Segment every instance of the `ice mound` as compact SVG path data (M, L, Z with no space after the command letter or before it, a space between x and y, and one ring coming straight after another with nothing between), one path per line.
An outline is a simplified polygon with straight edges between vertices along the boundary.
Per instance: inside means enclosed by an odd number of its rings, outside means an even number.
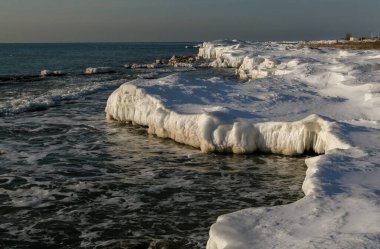
M214 42L206 42L200 47L198 55L199 57L204 59L213 60L210 64L211 67L222 68L237 68L236 73L239 77L243 79L247 79L251 78L254 79L267 77L275 67L275 63L272 59L263 57L258 55L256 50L254 51L251 43L245 42L240 42L234 41L230 42L226 41L216 41Z
M200 149L204 152L217 152L250 153L257 151L288 155L302 154L308 151L313 151L320 154L335 148L347 148L347 145L331 132L334 128L335 124L316 115L312 115L302 120L294 122L271 122L257 123L246 121L239 121L236 117L243 114L226 107L216 106L212 108L200 108L196 111L180 113L167 107L164 101L177 102L182 101L175 98L182 98L187 93L179 92L170 99L163 99L153 87L164 89L174 87L168 82L186 80L176 76L168 76L166 84L161 84L166 80L154 80L149 82L137 80L122 85L109 97L106 108L107 119L128 122L148 127L148 132L164 138L170 138L178 142L190 145Z
M268 76L270 72L268 69L270 69L274 68L275 64L274 62L266 58L260 57L245 57L241 65L237 70L237 74L243 79L246 79L250 78L255 79L260 78L264 78Z
M86 68L84 72L86 74L98 74L107 73L111 73L116 72L110 67L96 67L98 68L88 67L90 68Z
M44 76L42 77L49 76L60 76L65 75L65 72L61 71L57 70L59 71L43 70L40 72L40 76Z

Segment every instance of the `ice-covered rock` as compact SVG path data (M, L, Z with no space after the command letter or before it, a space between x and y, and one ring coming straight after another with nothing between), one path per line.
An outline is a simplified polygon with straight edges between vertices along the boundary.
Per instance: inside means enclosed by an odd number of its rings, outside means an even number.
M96 74L111 73L115 72L112 67L99 67L93 68L95 67L88 67L90 68L86 68L84 72L86 74Z
M48 70L43 70L40 72L40 76L44 76L42 77L49 76L61 76L65 75L65 72L63 71L58 70L54 71Z
M137 63L131 65L132 70L133 69L151 69L160 68L164 66L163 64L158 63L142 64L135 64Z
M178 62L180 63L176 63L175 62L174 67L180 67L189 68L193 68L194 66L194 64L190 63Z
M134 69L144 69L148 68L148 64L139 64L133 63L135 64L132 64L131 68Z

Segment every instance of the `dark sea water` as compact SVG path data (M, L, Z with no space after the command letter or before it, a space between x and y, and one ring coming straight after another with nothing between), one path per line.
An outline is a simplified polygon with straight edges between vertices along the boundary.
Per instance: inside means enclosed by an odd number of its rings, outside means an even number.
M85 67L94 67L109 66L122 71L122 66L127 63L152 63L155 59L171 57L173 55L185 55L197 53L197 48L194 48L195 43L75 43L71 44L0 44L0 59L1 63L0 72L0 76L9 75L38 75L42 69L57 70L62 70L73 73L81 73Z
M204 154L193 148L147 134L145 128L106 121L104 110L108 96L121 84L137 77L156 77L179 71L204 77L211 77L225 72L207 69L193 71L172 68L132 70L122 67L127 63L150 63L159 58L168 58L174 55L194 54L198 50L190 43L117 43L113 44L0 44L0 248L149 248L205 248L209 228L219 215L250 207L269 206L290 203L302 197L301 187L305 172L304 158L294 158L270 155L238 155ZM85 67L112 66L116 73L87 76L82 73ZM67 75L60 77L38 77L39 72L44 69L65 71Z

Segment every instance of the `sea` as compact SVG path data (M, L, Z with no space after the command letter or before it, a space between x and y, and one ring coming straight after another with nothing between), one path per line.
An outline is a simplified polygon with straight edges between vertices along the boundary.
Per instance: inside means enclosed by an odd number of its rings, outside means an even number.
M146 128L129 124L107 121L104 110L108 96L123 83L138 78L153 78L175 73L194 74L200 77L234 77L232 69L196 69L182 68L128 69L122 65L136 63L151 63L158 59L197 53L197 43L83 43L61 44L0 44L0 248L20 249L25 248L140 248L205 248L210 227L220 215L251 207L282 205L293 202L303 197L301 188L306 168L303 157L289 157L263 154L241 155L202 153L197 149L148 134ZM106 67L115 69L112 73L89 75L83 73L86 67ZM62 70L67 74L57 77L43 77L39 75L41 70ZM237 84L245 84L237 80Z

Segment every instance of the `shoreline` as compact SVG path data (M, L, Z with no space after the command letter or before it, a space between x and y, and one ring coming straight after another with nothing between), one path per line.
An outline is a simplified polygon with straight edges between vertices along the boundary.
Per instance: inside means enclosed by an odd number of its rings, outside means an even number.
M305 42L301 44L300 43L300 48L308 47L313 49L322 48L326 48L354 50L380 50L380 40L375 40L353 41L349 41L335 40L337 41L329 42L321 42L315 41Z
M376 248L380 242L380 229L378 192L380 171L379 162L380 117L376 111L380 101L377 67L367 67L369 59L374 66L380 58L374 51L355 53L334 50L322 51L310 49L306 50L268 43L258 47L254 43L231 41L204 42L197 55L202 58L212 60L210 66L216 68L235 68L238 76L248 81L243 84L236 85L215 77L201 82L178 75L172 75L152 81L135 81L124 84L109 97L106 109L107 118L123 122L127 121L148 126L148 132L199 148L204 152L219 151L238 153L249 153L256 150L291 155L308 148L324 148L321 155L306 160L307 169L303 187L305 197L291 204L272 207L250 208L220 216L210 229L207 249L266 248ZM208 103L204 98L197 100L189 96L207 96ZM226 90L224 94L217 94L215 87ZM369 70L373 70L366 76L371 78L361 78ZM305 126L299 126L301 117ZM294 134L288 131L294 128ZM270 121L265 123L260 120Z

